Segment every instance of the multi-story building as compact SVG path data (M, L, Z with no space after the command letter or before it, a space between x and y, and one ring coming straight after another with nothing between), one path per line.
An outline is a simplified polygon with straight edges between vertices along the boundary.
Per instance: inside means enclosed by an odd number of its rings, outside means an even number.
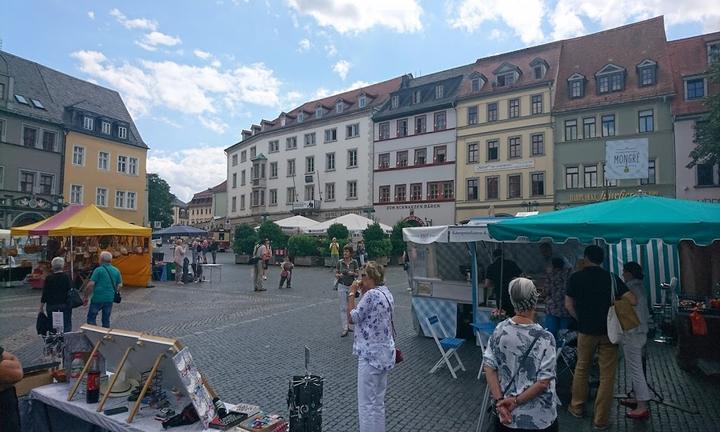
M720 203L720 164L699 163L691 168L686 167L691 162L690 153L696 146L694 139L695 124L709 113L705 103L707 95L720 93L720 85L709 80L708 72L711 65L720 61L720 32L719 32L668 42L668 49L672 62L675 93L672 104L676 165L676 194L678 198Z
M207 227L213 219L212 211L213 205L213 197L212 188L208 188L207 190L200 192L194 194L192 198L188 203L187 207L189 223L191 225Z
M189 223L188 204L182 201L175 197L172 204L173 220L172 225L186 225Z
M309 102L280 116L273 121L264 121L242 132L242 140L226 149L228 189L228 217L231 223L256 222L264 218L280 219L293 214L303 214L317 220L326 220L348 213L370 213L372 209L372 112L386 100L389 93L399 87L400 77L376 84Z
M560 43L556 42L477 60L464 83L457 105L458 118L457 141L457 183L456 220L460 221L474 216L501 215L534 210L545 211L553 209L553 129L551 111L560 54Z
M389 225L408 220L420 225L432 224L441 225L454 223L455 195L455 169L456 151L455 138L456 118L454 104L465 75L468 71L468 65L416 78L409 75L405 76L400 87L373 117L374 125L373 187L375 215L379 221Z
M555 199L557 208L631 195L641 189L647 194L675 197L675 158L673 140L673 125L670 102L674 94L670 57L667 50L663 19L659 17L622 27L563 41L553 110L555 127ZM605 179L604 168L606 142L627 139L646 139L648 144L648 177L643 179L610 181Z
M0 228L26 225L43 219L62 209L63 203L62 175L63 165L64 137L62 124L63 108L48 92L43 74L45 67L5 52L0 52Z

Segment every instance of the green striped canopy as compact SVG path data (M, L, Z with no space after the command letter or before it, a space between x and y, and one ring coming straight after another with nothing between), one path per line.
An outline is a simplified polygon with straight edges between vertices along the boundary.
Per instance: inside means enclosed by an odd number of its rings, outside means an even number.
M691 240L700 245L707 245L720 238L720 204L714 204L643 195L636 195L627 198L601 202L538 215L511 219L487 225L491 238L502 241L515 240L540 241L544 239L551 239L557 243L562 243L570 239L576 239L586 244L598 238L613 245L627 238L639 244L644 244L651 240L661 240L665 243L675 244L682 240Z

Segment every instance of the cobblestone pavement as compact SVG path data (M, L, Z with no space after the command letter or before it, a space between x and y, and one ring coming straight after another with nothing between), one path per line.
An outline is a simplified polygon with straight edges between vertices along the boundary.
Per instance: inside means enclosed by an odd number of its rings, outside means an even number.
M296 268L292 289L278 290L279 269L271 268L266 292L252 292L249 266L232 264L232 254L219 254L219 262L224 264L222 282L178 286L172 283L158 283L151 289L127 288L122 303L113 309L112 326L178 338L189 348L200 367L224 400L259 404L266 411L287 413L286 397L289 377L304 373L303 346L311 348L311 372L325 377L323 431L357 431L356 384L356 359L351 355L352 337L340 338L340 329L337 292L331 289L332 271L319 268ZM469 342L459 351L467 370L454 381L445 369L429 376L428 371L440 355L432 339L415 336L411 322L410 303L405 274L399 266L388 269L387 282L396 299L396 323L399 345L407 360L391 372L386 402L388 431L474 431L484 384L476 379L482 352ZM714 381L678 370L670 347L650 344L650 383L666 398L700 410L702 415L690 415L671 408L652 405L652 420L644 422L625 421L623 408L613 409L614 431L714 431L720 423L720 385ZM0 290L0 344L20 357L24 364L38 363L43 344L33 330L41 292L21 287ZM561 431L590 431L590 418L579 420L570 416L560 407ZM569 373L560 376L559 393L563 401L568 401ZM83 322L87 308L78 308L73 317L75 329ZM625 383L624 367L619 366L618 392L625 392L629 385Z

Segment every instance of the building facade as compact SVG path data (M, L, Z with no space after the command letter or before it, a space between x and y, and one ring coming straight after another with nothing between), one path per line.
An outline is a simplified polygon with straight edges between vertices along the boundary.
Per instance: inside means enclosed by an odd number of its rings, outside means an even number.
M602 32L563 41L554 107L555 149L555 206L559 208L633 195L641 190L646 194L675 197L675 160L673 140L673 126L670 103L674 94L670 58L667 51L663 21L661 17ZM604 168L606 142L627 139L645 139L648 144L648 178L611 181L605 179Z
M707 95L720 93L720 86L709 80L708 71L712 64L720 61L720 32L669 42L668 49L672 60L675 95L672 103L676 165L676 197L684 199L720 203L720 161L714 164L700 163L690 168L686 166L691 162L690 153L696 146L694 139L696 123L704 118L708 113L705 103Z
M188 225L189 223L188 204L182 201L175 197L172 206L173 220L172 225Z
M213 219L212 211L213 207L213 197L212 188L194 194L192 198L187 205L189 222L189 225L207 227Z
M455 198L455 164L456 158L455 131L457 122L454 104L468 67L461 67L414 78L410 75L405 76L399 89L391 94L389 99L373 117L374 126L373 147L373 203L377 220L391 226L399 222L410 222L420 225L442 225L454 223Z
M551 115L555 81L559 65L560 43L553 43L478 60L465 80L457 106L458 118L457 143L457 183L456 222L476 216L514 215L519 212L552 210L554 202L553 160L553 145L554 133Z
M372 111L386 100L388 94L400 85L398 78L306 103L288 113L282 113L273 121L263 120L260 125L253 125L250 130L243 131L241 141L226 149L228 185L228 218L232 225L245 222L256 223L267 218L276 220L295 214L302 214L317 220L325 220L349 213L372 213Z

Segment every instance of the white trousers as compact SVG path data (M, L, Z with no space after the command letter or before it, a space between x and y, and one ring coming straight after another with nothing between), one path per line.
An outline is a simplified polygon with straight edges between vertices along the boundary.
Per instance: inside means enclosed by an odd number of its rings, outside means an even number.
M340 310L340 316L341 330L345 331L349 329L347 314L347 307L348 299L349 287L342 284L338 283L337 287L338 287L337 291L338 295Z
M387 371L382 371L370 365L367 360L358 358L358 376L357 389L359 424L359 432L385 432L385 407L384 403L387 386Z
M625 359L626 371L630 371L633 387L633 391L637 400L642 401L648 401L651 399L649 390L644 373L642 365L642 354L647 338L647 333L643 332L630 332L623 334L622 345L623 352Z

